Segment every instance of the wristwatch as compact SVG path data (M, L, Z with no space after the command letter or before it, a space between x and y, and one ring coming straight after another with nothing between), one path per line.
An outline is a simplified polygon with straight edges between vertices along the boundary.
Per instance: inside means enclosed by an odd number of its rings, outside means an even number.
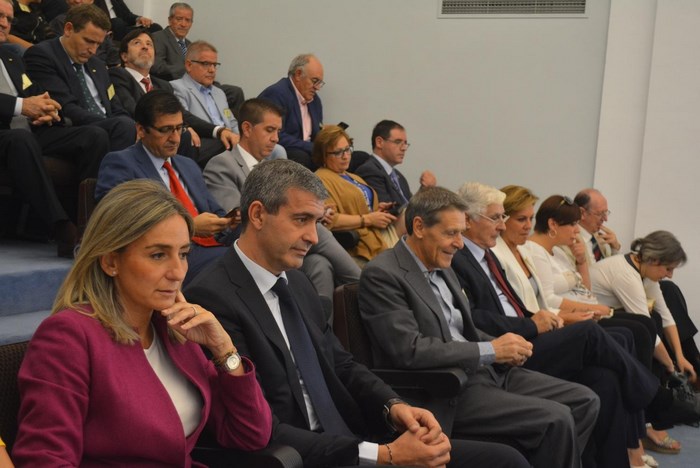
M383 408L383 415L386 423L389 428L396 432L397 430L393 423L391 419L390 411L392 406L396 404L407 404L402 399L398 398L390 398L385 404Z
M231 351L226 354L220 358L214 360L214 363L217 368L221 368L227 372L231 372L239 368L242 362L240 355L235 351Z

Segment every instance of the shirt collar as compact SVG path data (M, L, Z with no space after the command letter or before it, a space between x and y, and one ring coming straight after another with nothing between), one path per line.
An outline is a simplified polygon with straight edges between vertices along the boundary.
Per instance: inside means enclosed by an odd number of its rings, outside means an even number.
M238 143L237 148L247 166L249 170L251 170L261 161L259 161L247 151L239 144Z
M140 83L143 78L147 78L151 79L149 75L143 75L138 71L132 68L128 67L124 67L124 68L136 81Z
M171 158L164 159L153 155L146 146L141 143L141 145L144 150L152 163L157 170L159 171L164 168L163 167L164 163L169 161L172 164Z
M289 79L292 86L295 92L298 101L300 105L306 105L312 102L313 98L311 100L307 101L305 99L300 93L296 87L291 77L287 79Z
M462 235L463 241L465 245L469 250L478 262L481 263L484 258L486 251L482 248L466 237Z
M267 294L276 283L279 278L283 278L287 281L286 273L282 272L279 276L275 275L256 263L244 254L238 245L238 239L234 243L234 248L242 262L251 275L255 283L262 295Z
M372 156L381 164L384 169L389 175L393 172L394 168L387 162L379 156L372 152Z
M580 231L580 233L579 233L582 239L586 242L590 242L591 238L593 237L593 235L587 231L584 227L579 225Z
M404 234L400 240L408 251L418 266L421 272L426 276L431 272L418 257L411 248L406 241L406 237ZM440 269L438 268L432 271L439 271Z

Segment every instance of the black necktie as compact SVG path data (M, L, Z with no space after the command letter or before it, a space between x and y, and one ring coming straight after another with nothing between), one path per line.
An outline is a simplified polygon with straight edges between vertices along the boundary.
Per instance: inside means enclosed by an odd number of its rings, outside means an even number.
M102 117L105 117L105 114L100 108L93 97L88 86L83 70L83 65L74 62L73 67L75 68L76 74L82 90L85 101L87 105L87 110L93 113Z
M338 411L332 399L320 366L319 361L307 329L304 323L299 310L289 291L288 287L284 278L279 278L271 290L278 295L282 319L293 356L315 410L317 416L325 432L331 434L353 436L351 432Z

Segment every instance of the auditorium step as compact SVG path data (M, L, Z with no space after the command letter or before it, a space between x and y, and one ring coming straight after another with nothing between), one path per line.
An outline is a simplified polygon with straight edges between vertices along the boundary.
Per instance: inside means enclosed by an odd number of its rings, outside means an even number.
M0 244L0 344L22 341L29 339L40 322L49 314L57 291L72 263L71 260L56 257L56 246L52 244L33 243L1 239Z

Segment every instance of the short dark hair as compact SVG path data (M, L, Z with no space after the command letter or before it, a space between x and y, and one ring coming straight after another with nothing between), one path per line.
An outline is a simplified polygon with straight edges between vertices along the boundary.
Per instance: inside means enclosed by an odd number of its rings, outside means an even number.
M139 124L145 127L153 126L158 116L165 115L170 115L184 112L180 102L171 92L158 89L154 89L141 97L137 102L134 113L134 120Z
M272 214L276 214L287 201L287 193L289 189L295 188L311 193L320 200L325 201L329 195L321 180L312 172L299 163L286 159L276 159L278 160L265 161L255 166L246 179L241 193L241 225L244 232L249 221L248 212L251 205L255 200L260 201L267 211Z
M548 221L552 219L560 225L565 225L574 223L580 220L581 216L581 211L579 206L570 199L561 195L552 195L542 202L535 216L535 221L534 231L538 233L549 233L549 227Z
M131 41L139 36L143 34L147 35L152 41L153 39L151 33L147 29L143 28L138 28L130 31L124 36L120 42L119 51L120 60L123 67L124 65L124 61L121 57L121 55L128 52L128 46Z
M65 23L72 23L74 31L78 32L85 28L89 22L95 26L105 31L111 31L111 21L105 12L93 4L83 4L72 7L66 12Z
M413 222L416 217L420 217L426 227L430 227L436 224L440 221L439 216L441 212L452 209L462 211L467 211L467 205L459 195L443 187L436 186L423 188L411 197L406 209L405 218L406 231L408 235L413 235Z
M381 137L383 139L388 139L390 136L391 130L396 129L405 130L403 126L396 122L391 120L383 120L376 124L372 132L371 141L371 147L374 148L376 147L376 141L377 137Z
M252 98L245 101L241 106L239 113L238 123L239 133L243 135L242 123L248 121L252 126L262 122L264 114L268 112L272 113L282 118L284 114L284 110L272 101L262 98Z

